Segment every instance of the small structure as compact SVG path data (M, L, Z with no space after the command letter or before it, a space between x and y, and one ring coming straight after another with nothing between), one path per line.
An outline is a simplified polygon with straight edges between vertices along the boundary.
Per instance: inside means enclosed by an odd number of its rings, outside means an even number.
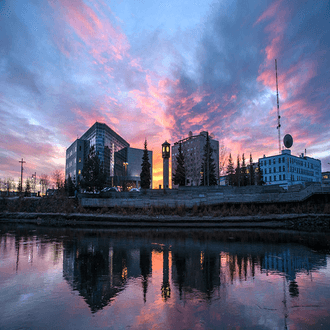
M163 167L163 187L164 189L169 188L169 167L170 149L170 145L166 140L162 145L162 149Z

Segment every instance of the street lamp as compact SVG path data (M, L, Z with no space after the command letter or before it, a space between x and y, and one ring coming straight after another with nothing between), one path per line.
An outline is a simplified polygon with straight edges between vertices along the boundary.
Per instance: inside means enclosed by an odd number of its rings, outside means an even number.
M125 177L124 188L123 186L125 192L126 190L126 186L127 174L127 170L128 162L123 162L123 166L125 167Z

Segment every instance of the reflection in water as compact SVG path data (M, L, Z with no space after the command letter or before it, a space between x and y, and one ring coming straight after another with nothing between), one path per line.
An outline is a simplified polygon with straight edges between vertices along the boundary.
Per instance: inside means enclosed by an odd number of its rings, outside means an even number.
M210 308L218 305L218 315L215 319L222 323L225 318L222 309L237 316L241 314L253 324L253 319L263 311L277 313L284 327L293 322L295 315L291 310L311 297L321 271L326 270L326 281L322 285L329 286L330 282L329 268L326 253L317 252L304 245L285 243L276 244L208 240L203 242L185 238L180 240L160 239L156 245L154 238L144 239L117 238L112 233L101 235L72 230L53 234L51 229L38 232L17 229L12 233L2 230L0 237L0 259L15 263L14 272L16 276L25 271L28 264L31 270L41 264L45 265L45 269L62 265L62 274L72 291L79 293L93 314L112 306L124 299L124 306L136 300L135 306L147 306L149 313L152 308L148 303L158 306L157 295L161 298L163 304L183 302L185 307L190 305L189 300L197 303L206 302ZM251 315L242 310L238 310L240 295L233 299L236 290L242 290L242 297L251 297L252 292L259 292L255 296L256 301L252 303L247 299L239 303L245 308L253 309ZM12 270L3 263L0 268L5 273L9 274ZM266 298L272 292L271 303ZM128 291L128 296L120 295ZM195 316L186 316L193 320ZM0 279L0 295L2 289ZM330 322L329 316L326 321L321 322ZM326 304L330 303L329 296ZM329 307L325 310L329 314ZM209 326L213 327L217 321ZM314 300L319 298L313 295Z

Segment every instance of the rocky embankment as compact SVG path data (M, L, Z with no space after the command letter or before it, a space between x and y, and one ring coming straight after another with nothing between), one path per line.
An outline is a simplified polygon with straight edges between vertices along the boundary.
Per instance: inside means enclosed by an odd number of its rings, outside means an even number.
M312 232L330 232L330 216L326 214L281 214L261 215L239 216L230 216L222 217L210 216L148 215L91 214L73 213L38 213L16 212L2 212L0 215L0 223L25 223L34 224L40 226L56 226L102 228L123 228L127 229L136 228L182 228L229 229L233 228L246 229L260 228L275 229L288 229Z

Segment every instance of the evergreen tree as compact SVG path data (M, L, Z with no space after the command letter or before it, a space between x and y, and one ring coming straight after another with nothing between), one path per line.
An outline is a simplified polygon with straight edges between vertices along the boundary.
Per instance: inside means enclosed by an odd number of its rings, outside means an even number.
M239 187L241 183L241 174L240 159L239 154L237 157L237 164L235 172L236 180L236 186L238 186Z
M201 181L200 185L207 185L211 186L213 185L217 185L216 170L216 168L214 160L212 156L213 150L210 143L209 135L207 133L206 145L205 143L204 150L204 154L201 169L202 174Z
M226 184L231 186L234 185L235 179L235 173L234 164L232 159L231 152L228 158L228 162L226 174Z
M173 180L175 185L184 186L185 186L186 175L185 170L185 166L184 155L182 151L182 144L180 143L179 145L178 154L176 157L177 164L176 171L174 176L174 180Z
M241 174L241 186L246 186L247 184L247 168L245 160L245 156L243 152L242 157Z
M25 191L24 195L28 197L29 196L31 195L31 189L30 180L27 178L25 182Z
M100 191L104 186L106 179L106 175L103 169L103 165L100 160L97 151L96 153L93 145L90 149L89 154L84 164L82 171L82 177L81 186L89 191L93 191L95 190Z
M261 169L260 168L260 163L258 160L258 164L256 170L256 181L257 185L263 185L264 183L263 178L263 174Z
M71 176L69 175L67 180L65 182L65 189L68 196L74 196L75 186L75 185L72 179L71 180Z
M255 175L253 166L253 162L251 153L250 152L250 156L249 171L249 179L250 185L255 185Z
M149 161L149 157L147 147L147 140L145 140L144 147L143 157L142 158L142 162L141 166L142 168L140 176L141 182L141 188L144 189L148 189L150 188L151 178L151 172L150 174L151 165Z

